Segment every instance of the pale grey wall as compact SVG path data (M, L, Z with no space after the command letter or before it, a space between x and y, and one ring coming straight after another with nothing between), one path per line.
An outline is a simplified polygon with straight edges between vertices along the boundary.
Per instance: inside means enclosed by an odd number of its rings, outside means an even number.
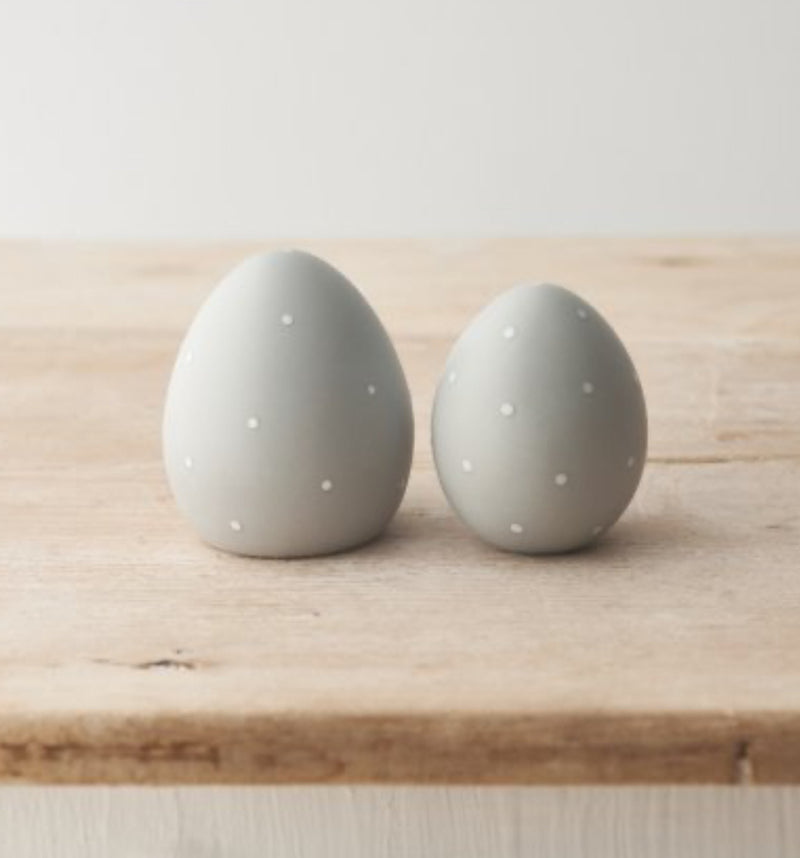
M0 4L0 236L232 237L400 234L607 233L786 231L800 229L800 2L793 0L273 0L3 0Z

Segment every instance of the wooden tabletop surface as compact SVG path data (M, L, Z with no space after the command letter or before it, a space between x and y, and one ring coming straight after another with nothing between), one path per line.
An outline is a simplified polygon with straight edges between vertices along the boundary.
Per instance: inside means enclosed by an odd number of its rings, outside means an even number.
M397 344L414 395L418 447L406 500L385 538L351 554L303 561L266 561L227 556L201 544L173 506L159 459L160 415L166 382L180 338L206 294L232 264L266 245L147 246L0 242L0 780L52 782L235 782L800 783L800 240L502 240L475 242L303 242L343 270L367 295ZM644 480L626 516L593 551L540 559L503 554L475 540L449 511L432 468L427 426L435 383L453 339L488 299L522 279L558 281L582 293L613 323L638 365L649 405L651 442Z

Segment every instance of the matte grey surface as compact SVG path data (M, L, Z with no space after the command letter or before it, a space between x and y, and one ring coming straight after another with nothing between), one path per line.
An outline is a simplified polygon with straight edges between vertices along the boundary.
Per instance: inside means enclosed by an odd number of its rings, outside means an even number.
M569 551L588 544L615 523L630 501L640 480L646 456L647 420L643 393L634 366L616 333L590 305L565 288L549 284L517 286L490 303L471 323L453 347L436 393L432 421L433 454L441 483L453 509L483 539L506 550L533 554Z
M225 277L200 309L181 346L171 378L164 411L163 448L168 480L177 502L202 539L219 548L247 555L285 557L332 553L356 546L377 536L389 522L403 498L413 451L413 419L409 391L394 348L376 315L361 294L342 274L320 259L297 250L264 254L244 261Z

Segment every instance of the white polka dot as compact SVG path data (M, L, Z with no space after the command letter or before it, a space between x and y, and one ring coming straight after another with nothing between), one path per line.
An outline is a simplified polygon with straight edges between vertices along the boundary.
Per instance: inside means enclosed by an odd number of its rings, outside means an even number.
M463 459L461 464L462 470L466 473L473 473L473 465L471 461L467 459Z
M241 523L237 520L231 520L230 525L231 529L236 532L240 532L242 529Z
M191 364L193 359L193 352L190 350L188 350L185 355L184 360L185 364Z
M193 460L190 456L186 456L184 460L184 464L187 469L191 469L193 466Z
M367 385L367 391L370 396L374 396L376 393L376 386L372 384L368 384L370 385Z
M627 466L629 469L633 467L635 463L635 458L631 456L627 460Z
M500 405L500 412L503 416L508 417L513 416L515 412L515 408L513 404L507 402Z
M578 317L585 320L588 316L588 314L587 310L583 307L578 307L577 312Z
M514 326L506 326L503 331L503 337L507 339L513 339L516 334L516 330Z
M555 477L555 483L559 486L564 486L568 482L568 478L567 474L563 473L558 473Z
M594 391L594 386L592 382L585 381L587 382L583 382L582 387L583 392L588 395L592 394Z
M294 324L294 319L293 315L288 313L284 313L281 317L281 323L285 326L290 326Z
M523 527L518 523L512 523L510 526L510 531L515 534L521 534L523 531Z
M260 422L258 417L253 416L248 419L246 424L248 429L258 429Z
M592 535L595 536L599 535L602 532L603 528L601 525L596 525L592 530Z
M453 371L449 373L448 380L450 384L454 384L457 378L457 375L455 371Z
M333 484L331 480L327 479L321 483L321 487L324 492L329 492L333 489Z

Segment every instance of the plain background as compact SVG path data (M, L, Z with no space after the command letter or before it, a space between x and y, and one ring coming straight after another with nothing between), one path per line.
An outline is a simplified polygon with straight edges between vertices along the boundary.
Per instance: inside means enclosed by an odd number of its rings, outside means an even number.
M321 236L746 232L787 231L800 229L800 1L791 0L365 0L0 0L0 235L83 238L235 238Z

